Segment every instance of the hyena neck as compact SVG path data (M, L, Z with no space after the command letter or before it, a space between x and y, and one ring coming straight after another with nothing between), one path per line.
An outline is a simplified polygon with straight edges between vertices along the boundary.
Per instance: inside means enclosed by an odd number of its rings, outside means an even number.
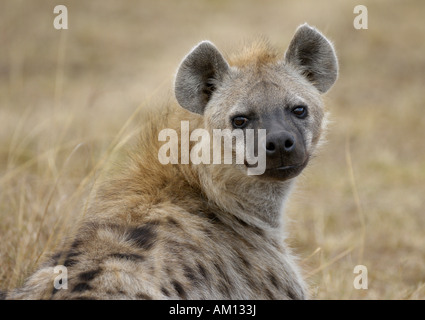
M233 216L255 227L274 232L277 230L282 230L283 216L286 202L291 192L294 183L294 179L286 181L265 181L252 177L244 175L235 175L231 167L227 173L227 168L222 167L218 170L213 166L204 166L201 165L192 167L197 173L201 187L205 196L213 203L222 210L223 220L227 220L231 224Z

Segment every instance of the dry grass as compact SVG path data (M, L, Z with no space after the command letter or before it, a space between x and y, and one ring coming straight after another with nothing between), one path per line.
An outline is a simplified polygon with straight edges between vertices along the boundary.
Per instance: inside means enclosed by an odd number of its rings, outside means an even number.
M4 0L0 7L0 289L18 286L45 251L53 250L63 235L73 227L101 170L132 136L143 113L143 107L170 90L173 74L180 60L193 45L203 39L209 39L229 53L238 44L257 35L265 35L282 48L286 47L297 25L306 21L318 27L334 41L340 59L341 73L338 82L326 99L333 118L327 142L320 155L302 177L289 207L288 220L291 244L299 255L315 297L321 299L425 299L425 157L424 153L425 119L423 112L425 77L425 24L422 17L425 7L424 1L362 1L369 8L369 30L353 29L353 9L358 1L132 1L62 1L69 9L69 31L57 31L52 26L54 1ZM368 267L369 290L355 290L353 269L358 263Z

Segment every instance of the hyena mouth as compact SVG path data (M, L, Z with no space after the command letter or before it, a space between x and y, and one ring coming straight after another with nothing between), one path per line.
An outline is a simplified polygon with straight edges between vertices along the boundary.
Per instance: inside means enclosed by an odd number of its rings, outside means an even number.
M285 165L278 167L270 168L266 168L266 169L262 175L259 175L259 178L263 178L282 181L290 179L295 177L299 175L307 165L309 161L309 157L305 157L307 158L301 163L290 165Z

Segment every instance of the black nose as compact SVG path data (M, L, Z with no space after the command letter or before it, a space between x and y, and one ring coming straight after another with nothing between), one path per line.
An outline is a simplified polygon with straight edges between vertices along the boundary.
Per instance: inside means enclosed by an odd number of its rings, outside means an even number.
M276 154L279 155L283 152L287 154L292 152L295 148L295 144L296 145L294 136L288 132L284 131L284 132L273 133L267 136L266 145L266 152L268 156L272 156Z

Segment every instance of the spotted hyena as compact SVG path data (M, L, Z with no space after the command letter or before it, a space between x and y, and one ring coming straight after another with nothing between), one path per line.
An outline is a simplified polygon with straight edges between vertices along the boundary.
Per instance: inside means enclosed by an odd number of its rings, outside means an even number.
M71 237L18 289L12 290L5 297L9 299L303 299L308 298L307 289L293 255L286 245L282 218L286 201L296 178L307 165L321 139L321 134L325 127L325 113L321 97L336 81L338 69L336 56L332 44L317 30L305 24L298 28L285 54L271 48L267 41L258 41L233 56L225 58L211 42L200 42L183 60L175 77L175 102L150 112L149 120L144 123L140 140L120 174L104 182L76 233ZM164 144L158 137L162 129L171 128L180 135L183 120L190 124L190 130L202 128L212 133L214 129L239 129L245 134L248 129L267 129L263 141L256 134L256 153L265 153L265 173L251 175L246 173L251 166L248 162L224 164L206 163L182 163L182 153L178 157L178 164L162 164L158 159L159 150ZM67 289L55 287L55 278L59 275L53 271L57 265L65 266L67 271ZM197 141L190 141L191 149ZM181 138L178 148L184 143Z

